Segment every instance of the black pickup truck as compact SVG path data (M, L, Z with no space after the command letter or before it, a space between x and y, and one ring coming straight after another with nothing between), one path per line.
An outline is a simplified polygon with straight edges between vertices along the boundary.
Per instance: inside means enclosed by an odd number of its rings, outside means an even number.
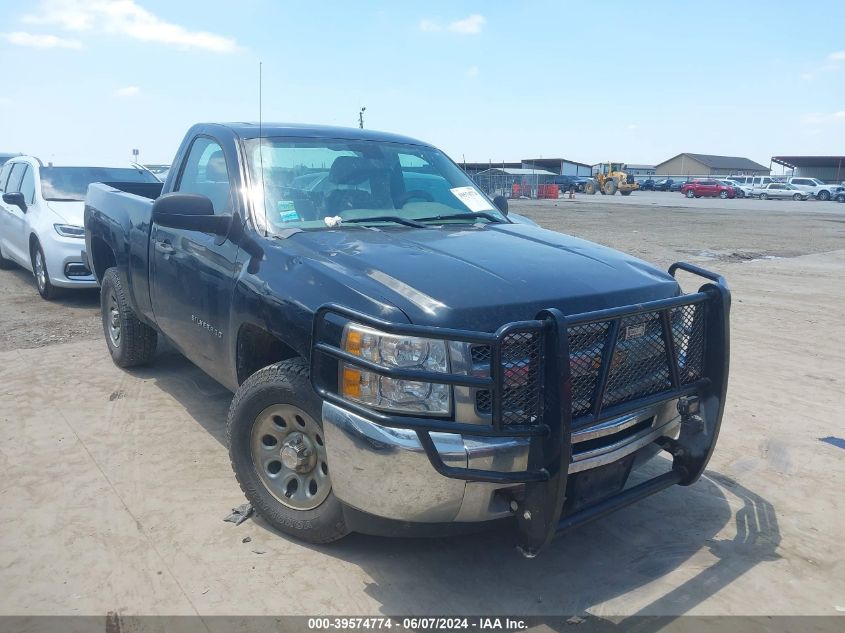
M449 158L426 142L372 131L288 125L200 124L188 131L164 184L91 184L85 208L86 249L101 288L104 336L114 362L125 368L153 361L159 334L235 394L228 417L229 449L234 472L253 508L279 530L312 542L330 542L352 531L382 534L436 534L510 520L525 555L533 556L557 534L675 484L690 485L701 475L713 451L721 422L728 375L729 291L722 277L682 262L665 272L617 251L539 227L508 212L506 199L489 200ZM631 472L664 450L663 473L629 484ZM673 275L678 268L706 279L698 292L684 295Z

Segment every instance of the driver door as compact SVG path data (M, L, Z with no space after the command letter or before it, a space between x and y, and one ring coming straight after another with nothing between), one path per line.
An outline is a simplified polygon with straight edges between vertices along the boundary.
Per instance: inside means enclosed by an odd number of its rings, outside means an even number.
M192 230L164 227L153 222L151 233L151 264L150 283L152 307L158 326L183 354L209 374L225 384L230 383L228 355L231 334L229 327L231 304L238 268L238 247L227 238ZM185 160L174 191L203 194L210 198L216 214L233 214L236 197L231 192L238 190L233 178L238 172L234 157L226 158L220 143L210 137L198 136L193 141Z
M32 266L28 248L27 220L26 213L16 205L8 204L0 200L2 207L0 211L3 215L0 231L1 248L6 257L31 270ZM4 193L22 192L23 184L31 185L30 181L33 177L32 168L24 162L17 162L12 164ZM26 186L26 201L29 206L32 202L34 197L34 188L32 196L28 195L30 187ZM28 174L29 178L25 178Z

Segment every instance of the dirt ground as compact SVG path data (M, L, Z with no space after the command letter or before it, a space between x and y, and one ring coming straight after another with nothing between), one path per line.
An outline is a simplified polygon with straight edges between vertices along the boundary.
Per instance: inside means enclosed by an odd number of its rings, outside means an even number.
M243 500L228 463L224 424L231 395L174 352L163 350L152 367L127 373L110 363L100 329L96 292L50 304L39 299L29 274L0 270L0 614L439 614L460 613L579 614L596 617L642 615L834 615L845 611L845 556L842 549L845 425L840 407L845 387L845 204L809 202L796 211L777 202L737 208L740 201L657 200L644 195L638 200L515 201L511 208L545 226L613 246L663 266L681 258L722 272L733 288L731 380L722 434L706 475L691 488L674 487L561 538L537 559L525 560L513 550L510 534L497 532L450 539L386 539L354 535L328 547L315 547L289 540L253 518L237 528L221 519Z

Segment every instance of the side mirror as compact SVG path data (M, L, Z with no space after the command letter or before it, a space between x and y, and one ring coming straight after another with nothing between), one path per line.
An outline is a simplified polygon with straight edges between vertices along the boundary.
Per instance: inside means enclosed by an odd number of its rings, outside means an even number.
M11 192L5 193L2 196L3 201L7 204L17 206L20 208L23 213L26 213L27 207L23 193L19 192Z
M165 194L154 201L152 211L152 221L160 226L209 233L224 237L228 235L232 220L232 215L215 215L212 201L208 197L201 194L176 192Z
M500 212L507 216L509 211L508 200L503 195L499 195L493 198L493 202Z

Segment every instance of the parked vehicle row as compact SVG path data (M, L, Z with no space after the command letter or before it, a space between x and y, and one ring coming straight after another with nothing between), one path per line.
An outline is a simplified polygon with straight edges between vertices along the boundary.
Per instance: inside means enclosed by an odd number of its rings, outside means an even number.
M832 200L841 201L845 196L845 187L835 184L827 184L817 179L796 177L781 178L768 176L736 176L726 179L695 178L687 181L669 178L658 180L646 179L639 182L640 190L665 191L679 191L688 198L709 197L734 198L747 198L808 200L812 198L820 200Z

